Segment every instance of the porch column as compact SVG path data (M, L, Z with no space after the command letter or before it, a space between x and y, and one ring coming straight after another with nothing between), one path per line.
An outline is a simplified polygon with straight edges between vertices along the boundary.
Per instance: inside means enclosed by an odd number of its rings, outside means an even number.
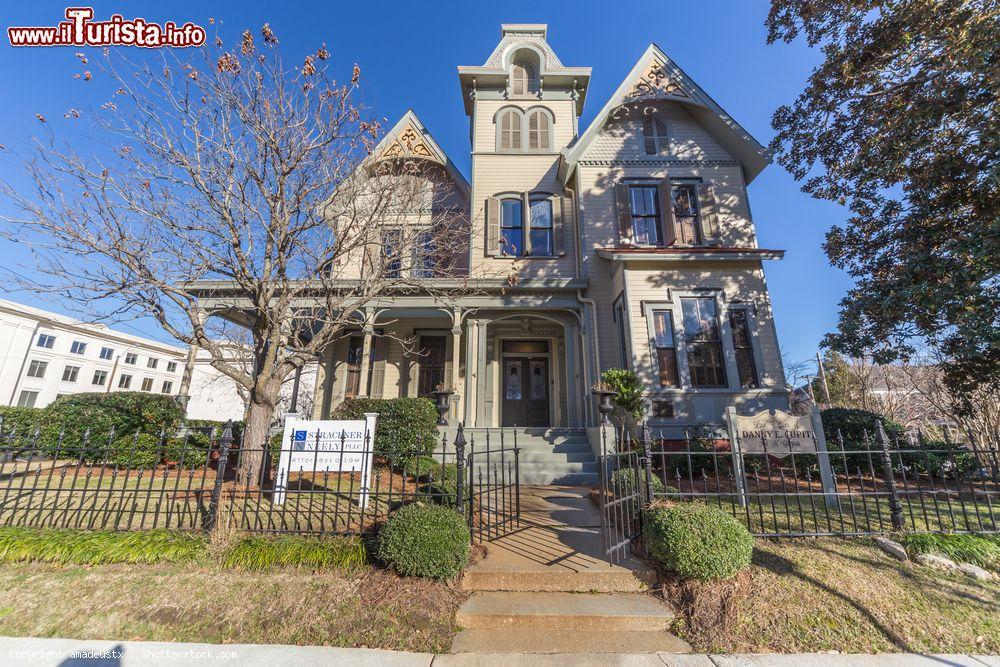
M461 396L460 359L461 325L461 309L455 308L453 311L453 326L451 331L452 337L452 356L450 386L451 390L455 392L451 397L450 415L453 419L459 417L459 405Z
M487 359L488 344L487 333L488 320L483 319L475 321L477 332L477 352L475 360L476 370L475 380L476 384L476 405L474 425L480 427L490 426L489 422L491 415L486 414L486 399L488 390L487 383L488 374Z
M564 324L565 356L567 403L567 426L572 427L582 426L580 414L581 402L586 398L586 393L581 391L580 381L581 377L579 370L579 345L580 331L579 326L575 320L571 323Z
M363 344L361 362L359 371L360 375L359 388L358 396L369 397L371 389L370 382L371 355L373 340L374 328L370 312L366 312L363 328Z
M479 372L477 365L479 340L479 328L476 320L469 319L467 323L466 344L466 376L464 386L464 421L467 426L473 426L476 418L475 408L476 402L477 379Z

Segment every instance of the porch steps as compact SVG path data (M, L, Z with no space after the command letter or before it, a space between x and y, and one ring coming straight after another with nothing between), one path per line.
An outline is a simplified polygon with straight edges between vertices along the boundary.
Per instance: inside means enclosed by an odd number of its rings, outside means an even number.
M515 441L519 449L519 477L521 485L543 485L552 484L582 486L589 486L598 484L597 464L590 447L585 429L571 428L468 428L463 430L473 452L485 449L488 435L490 449L497 449L502 442L504 447L512 447ZM448 427L444 432L447 448L451 449L456 429ZM502 441L500 434L502 429L503 433Z

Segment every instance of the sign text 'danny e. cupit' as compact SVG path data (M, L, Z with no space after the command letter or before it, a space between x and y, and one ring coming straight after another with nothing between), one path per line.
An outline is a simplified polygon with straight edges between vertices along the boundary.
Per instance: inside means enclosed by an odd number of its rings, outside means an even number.
M744 452L763 452L780 457L793 453L813 453L817 451L817 438L811 417L791 415L778 410L769 410L750 416L736 416L736 429L740 450Z

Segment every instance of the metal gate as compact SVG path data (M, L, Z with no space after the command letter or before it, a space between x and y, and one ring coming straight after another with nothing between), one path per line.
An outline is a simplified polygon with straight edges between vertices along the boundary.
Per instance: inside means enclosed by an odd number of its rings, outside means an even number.
M456 489L456 504L466 516L473 541L481 542L493 540L513 532L520 527L519 449L516 429L488 429L471 433L467 441L464 426L459 424L454 443L458 468L458 483Z
M631 439L624 428L612 428L612 443L608 442L608 429L602 426L602 453L598 458L602 547L609 562L613 564L623 562L629 558L633 550L644 549L642 508L652 496L649 443L648 438Z

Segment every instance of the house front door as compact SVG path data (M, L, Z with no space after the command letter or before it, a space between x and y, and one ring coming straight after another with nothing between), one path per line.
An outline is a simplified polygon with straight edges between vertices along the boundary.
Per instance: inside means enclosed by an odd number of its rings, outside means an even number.
M549 425L549 370L547 357L508 357L503 359L503 374L501 416L502 426L525 426L532 427Z

